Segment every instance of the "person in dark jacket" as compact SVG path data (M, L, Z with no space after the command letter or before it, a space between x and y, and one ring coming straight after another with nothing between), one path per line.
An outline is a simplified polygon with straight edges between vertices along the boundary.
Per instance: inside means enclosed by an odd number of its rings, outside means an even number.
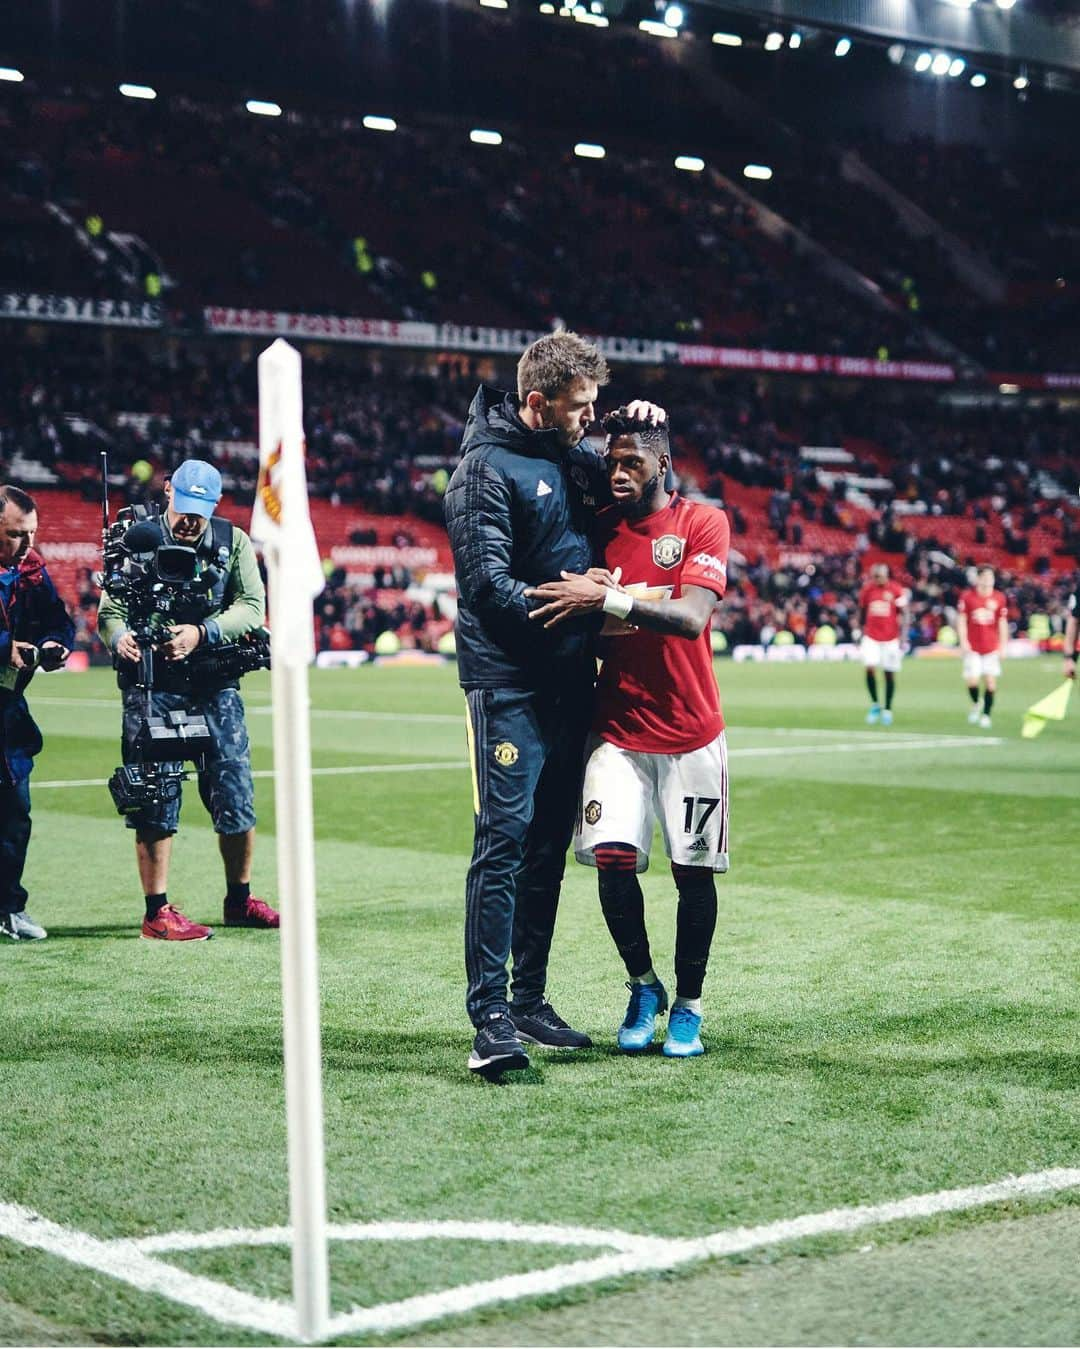
M472 403L463 436L462 458L446 490L444 507L458 585L457 648L460 681L465 691L475 813L474 847L466 884L466 1009L477 1031L468 1068L489 1077L529 1064L525 1043L563 1049L587 1048L592 1042L561 1019L545 997L547 967L566 855L574 821L595 677L593 622L567 623L547 632L530 623L526 590L566 572L586 572L592 564L594 513L609 500L604 462L584 441L608 367L599 349L572 332L556 332L533 343L518 361L518 397L482 385ZM663 420L664 411L642 401L631 405L632 415ZM513 954L509 1001L506 965Z
M21 882L31 833L29 779L35 755L42 749L42 736L30 713L24 692L37 667L56 670L67 658L75 637L72 622L33 543L39 523L34 499L13 486L0 486L0 936L16 940L42 940L47 931L26 912L27 892Z

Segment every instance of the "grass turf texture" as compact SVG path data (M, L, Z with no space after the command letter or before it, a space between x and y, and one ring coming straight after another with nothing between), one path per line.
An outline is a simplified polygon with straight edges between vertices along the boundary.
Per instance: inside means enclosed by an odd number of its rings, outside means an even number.
M1076 715L1032 743L1019 740L1021 712L1059 678L1057 661L1008 664L990 733L1006 743L978 746L956 663L910 662L901 673L895 726L867 731L857 666L717 666L731 723L733 873L719 881L720 917L706 992L706 1057L688 1064L615 1055L613 1034L624 1007L623 975L599 913L593 873L569 864L548 990L559 1010L598 1041L575 1058L534 1056L534 1068L496 1088L468 1077L461 963L462 885L472 832L460 694L448 669L314 673L312 739L317 770L377 768L315 777L330 1208L334 1221L503 1218L687 1236L851 1204L872 1203L1080 1161L1080 1072L1075 890L1080 723ZM179 946L136 941L141 909L131 844L102 787L45 787L47 781L106 778L117 761L119 709L105 674L38 679L33 700L48 741L35 773L30 911L51 929L48 943L0 946L6 1013L0 1060L4 1158L0 1197L102 1237L281 1223L287 1215L276 936L220 929L212 943ZM557 1343L737 1342L1076 1343L1057 1303L1076 1299L1075 1194L803 1243L669 1276L632 1279L406 1333L408 1342ZM0 1343L244 1344L261 1339L15 1244L0 1241ZM425 1243L332 1248L333 1300L336 1311L572 1258L572 1252ZM223 886L212 833L190 788L169 894L194 919L219 921ZM239 1250L174 1256L175 1263L271 1296L288 1289L284 1252ZM671 971L674 891L660 852L644 884L658 971ZM273 899L273 783L260 778L256 891ZM256 769L271 768L267 681L245 680ZM973 742L886 750L916 734Z

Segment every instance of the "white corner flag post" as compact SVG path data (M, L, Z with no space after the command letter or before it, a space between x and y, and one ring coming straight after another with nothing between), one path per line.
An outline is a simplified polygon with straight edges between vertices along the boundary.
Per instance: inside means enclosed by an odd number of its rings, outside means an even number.
M290 1207L293 1236L292 1271L298 1336L307 1343L325 1339L329 1322L329 1280L326 1225L325 1172L309 710L308 665L315 659L312 602L325 583L308 505L299 353L280 338L258 357L260 467L251 534L261 544L267 567L271 634L273 727L278 875L281 917L282 993Z

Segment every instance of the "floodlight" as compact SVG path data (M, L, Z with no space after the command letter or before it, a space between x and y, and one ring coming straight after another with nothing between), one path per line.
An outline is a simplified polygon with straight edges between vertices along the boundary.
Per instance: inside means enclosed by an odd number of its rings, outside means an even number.
M0 67L0 81L18 83L22 82L25 78L23 72L15 68Z
M576 156L585 158L596 159L603 159L606 153L605 149L602 145L589 143L579 142L574 147L574 152Z
M931 66L931 72L936 76L941 76L945 75L949 72L951 61L950 57L944 53L937 53L933 58Z
M685 18L685 12L682 6L678 4L669 4L664 11L664 23L671 28L678 29L683 25Z
M1030 83L1028 77L1024 74L1020 74L1013 80L1013 86L1017 91L1022 91L1028 88Z
M932 55L928 52L922 52L917 58L914 65L915 72L922 73L930 69L933 59Z
M476 129L470 130L470 141L475 144L495 146L501 145L503 141L502 134L494 130Z
M677 169L692 172L699 172L703 170L705 166L705 161L699 157L693 156L681 155L675 158L674 164Z
M773 175L773 170L768 166L750 163L745 166L743 172L745 178L763 181L767 181L771 179Z
M118 87L119 93L128 98L152 101L158 96L152 87L138 84L122 83Z
M852 40L846 37L841 37L837 42L834 51L834 55L838 57L844 57L849 53L852 47Z
M712 41L714 44L733 47L741 47L743 43L741 36L735 34L720 32L714 32L712 36Z
M656 20L642 19L639 23L639 29L652 35L667 38L673 38L678 36L678 29Z
M977 73L971 77L970 84L972 88L981 88L985 86L987 82L987 78L985 74Z
M766 51L776 51L780 49L784 46L784 38L781 33L774 31L768 34L764 42L764 47Z
M282 107L275 102L252 99L246 102L246 110L254 115L276 117L282 115Z
M802 44L802 35L796 31L791 33L788 43L789 47L793 50L796 50L800 48Z
M397 130L397 124L394 118L378 115L365 115L361 121L365 129L386 132L392 132Z
M948 75L953 78L959 77L963 73L966 68L966 61L962 58L957 57L951 61L948 71Z

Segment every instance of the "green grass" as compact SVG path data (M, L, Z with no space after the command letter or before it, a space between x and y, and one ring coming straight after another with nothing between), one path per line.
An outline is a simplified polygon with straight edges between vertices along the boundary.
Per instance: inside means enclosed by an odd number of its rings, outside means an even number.
M966 703L955 663L910 662L902 673L894 728L868 733L856 666L718 666L731 735L733 871L720 881L720 917L706 993L708 1055L690 1064L616 1056L613 1033L624 1006L623 974L597 909L594 874L569 865L551 969L551 998L598 1046L574 1059L534 1056L535 1067L496 1088L468 1077L462 970L462 891L473 826L460 697L450 670L321 671L312 677L315 767L381 766L376 772L315 777L329 1202L334 1221L492 1219L612 1227L673 1238L1080 1163L1080 1005L1076 956L1080 719L1021 742L1020 713L1059 677L1056 661L1008 664L990 745L965 723ZM211 943L177 947L137 941L141 905L131 842L101 787L46 787L45 782L105 778L117 762L119 710L105 674L37 680L34 705L48 741L35 773L30 911L51 929L48 943L0 947L5 1016L0 1051L0 1198L104 1238L287 1220L277 937L222 929ZM633 1279L485 1312L404 1336L423 1343L1075 1343L1076 1197L794 1244L668 1276ZM12 1242L0 1241L0 1343L246 1344L260 1339ZM575 1252L422 1242L333 1246L333 1302L337 1311L575 1258ZM194 918L219 919L222 881L213 837L193 792L175 854L169 895ZM285 1252L247 1249L172 1256L175 1263L272 1297L288 1294ZM660 853L644 884L658 969L671 966L675 904ZM273 783L258 779L257 890L273 898ZM256 769L271 768L268 682L245 680ZM959 736L957 744L881 751L910 734ZM813 751L865 741L857 753Z

